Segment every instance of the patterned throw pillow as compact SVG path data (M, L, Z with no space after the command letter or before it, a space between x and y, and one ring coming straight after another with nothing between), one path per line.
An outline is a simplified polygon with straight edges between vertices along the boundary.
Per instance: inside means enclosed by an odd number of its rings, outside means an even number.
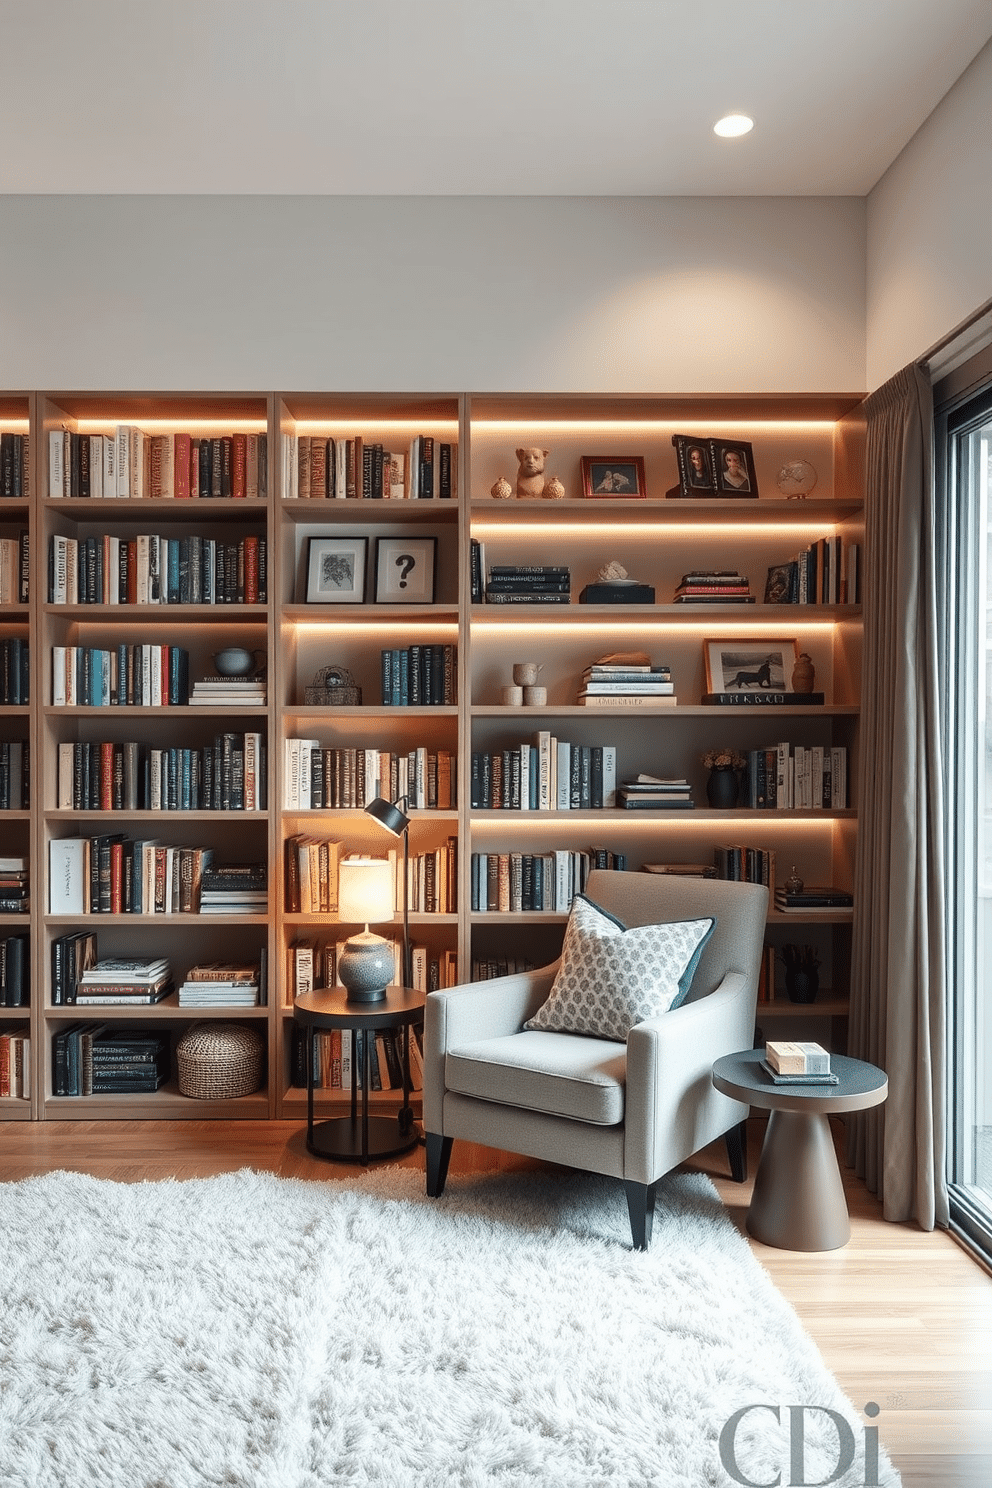
M677 1007L687 995L698 961L716 922L710 918L629 928L584 895L575 895L564 939L561 965L546 1001L525 1028L578 1033L625 1042L631 1026Z

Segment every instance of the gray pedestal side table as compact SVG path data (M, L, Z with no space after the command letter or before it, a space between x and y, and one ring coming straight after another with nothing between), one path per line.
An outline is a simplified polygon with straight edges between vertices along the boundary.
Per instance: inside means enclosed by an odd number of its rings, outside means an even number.
M294 1016L307 1030L307 1149L315 1156L331 1160L359 1162L367 1166L369 1160L400 1155L416 1146L419 1140L410 1103L409 1042L412 1026L423 1022L425 994L407 987L389 986L383 999L376 1002L351 1002L342 986L300 994L294 1005ZM317 1031L334 1029L351 1034L353 1075L349 1113L314 1124L313 1038ZM402 1105L392 1117L369 1114L370 1061L369 1034L391 1028L402 1029ZM365 1034L359 1049L359 1031Z
M887 1098L887 1078L883 1070L853 1058L831 1054L831 1069L839 1078L838 1084L776 1085L762 1066L763 1048L725 1055L713 1064L712 1081L719 1091L754 1108L770 1111L747 1220L747 1232L763 1243L779 1248L801 1251L824 1251L843 1247L850 1239L850 1221L828 1117L881 1104Z

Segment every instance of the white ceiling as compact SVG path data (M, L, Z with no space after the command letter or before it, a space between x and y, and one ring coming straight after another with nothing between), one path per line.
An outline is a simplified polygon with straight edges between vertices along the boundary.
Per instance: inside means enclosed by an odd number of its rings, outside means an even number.
M0 0L0 193L568 195L862 195L867 193L992 34L992 0ZM743 141L718 141L711 124L729 110L750 113L757 126Z

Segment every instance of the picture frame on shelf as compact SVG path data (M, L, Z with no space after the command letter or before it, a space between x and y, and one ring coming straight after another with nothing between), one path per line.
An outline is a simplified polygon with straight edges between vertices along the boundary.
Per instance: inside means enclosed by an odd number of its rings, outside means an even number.
M375 570L376 576L375 601L384 604L428 604L434 602L437 552L437 536L411 538L377 538Z
M790 687L792 670L799 656L799 644L796 638L750 636L726 639L706 638L703 643L707 694L737 694L743 697L786 693Z
M718 494L727 497L742 497L757 498L758 492L752 445L745 440L710 440L715 481Z
M368 541L367 537L311 536L308 543L306 599L307 604L360 604L365 602Z
M665 493L668 498L704 498L711 497L736 498L757 498L758 492L752 445L746 441L677 434L671 436L677 459L679 483Z
M644 499L646 495L645 463L643 455L629 456L582 456L580 463L582 496L586 498L605 499Z

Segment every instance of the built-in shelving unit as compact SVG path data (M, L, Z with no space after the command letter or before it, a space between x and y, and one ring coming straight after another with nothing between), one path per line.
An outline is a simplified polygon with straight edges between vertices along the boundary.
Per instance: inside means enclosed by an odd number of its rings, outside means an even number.
M863 542L857 396L668 399L496 395L84 393L15 394L0 400L0 427L30 434L31 494L0 503L0 535L30 533L30 603L0 604L0 636L31 637L31 701L0 707L0 739L28 742L32 766L31 806L3 813L4 849L32 859L31 914L0 917L0 933L26 929L32 937L31 1007L0 1010L0 1026L31 1027L33 1096L0 1102L3 1117L305 1117L305 1095L294 1054L294 948L343 940L357 927L288 906L285 843L302 833L340 844L340 851L385 856L398 845L356 805L301 808L289 798L288 740L313 740L319 749L453 755L451 803L411 810L410 859L454 849L451 902L442 911L413 908L409 928L430 975L468 980L474 964L510 954L540 965L559 951L566 913L472 910L472 855L606 848L638 871L646 862L710 862L716 845L745 844L774 852L780 879L794 866L807 883L853 884L860 699L861 604L781 606L763 603L765 572L825 536ZM111 831L181 846L210 846L219 860L268 864L268 913L246 916L52 913L47 877L51 841ZM172 1081L153 1095L57 1097L52 1093L52 1035L72 1022L132 1024L178 1036L191 1022L212 1017L249 1022L265 1030L268 1058L265 1088L234 1102L189 1100ZM266 741L266 806L253 810L80 810L58 800L59 745L126 740L191 749L250 728ZM57 603L49 593L49 551L56 539L135 539L148 533L238 542L248 534L265 542L267 586L262 604ZM112 435L121 426L208 439L233 432L266 436L268 483L253 497L65 496L52 489L53 434ZM541 729L580 745L615 747L618 778L640 771L688 778L697 804L692 812L472 809L471 756L531 742ZM253 956L269 968L265 1007L195 1012L175 1004L85 1010L52 1002L51 947L55 938L81 927L97 932L100 954L168 954L179 976L195 961ZM252 707L58 705L53 700L53 648L109 648L138 642L188 650L191 681L210 673L213 653L233 644L266 654L267 700ZM706 804L703 751L724 743L744 752L777 744L844 746L849 760L849 804L827 811L714 810ZM451 487L426 499L362 499L301 492L300 443L379 446L409 458L418 437L452 448ZM814 660L822 707L704 706L704 641L755 635L797 639ZM788 1003L781 982L758 1016L762 1025L821 1019L839 1039L847 1006L852 912L819 913L808 920L771 910L768 942L814 944L821 960L821 992L809 1008ZM668 498L677 477L673 433L747 441L753 447L759 498ZM583 667L610 649L639 649L672 669L677 706L588 709L575 702ZM499 606L472 601L472 540L483 543L486 563L568 565L570 604ZM382 652L416 646L451 647L453 693L447 703L397 706L382 700ZM307 602L311 541L365 539L365 584L357 603ZM376 601L379 540L406 542L435 539L433 594L419 603ZM584 499L579 485L582 456L644 457L646 498ZM696 608L672 602L684 571L732 567L748 575L757 603ZM498 500L488 494L500 475L514 481L518 446L548 449L547 469L566 489L562 500ZM610 559L656 590L656 604L627 606L578 603L581 590ZM358 706L308 705L304 692L328 666L347 669L362 695ZM547 705L512 708L500 702L516 661L537 661ZM778 469L797 456L816 467L817 487L805 500L786 500L776 488ZM331 1110L343 1095L323 1090L317 1105ZM390 926L375 928L399 938L399 907Z

